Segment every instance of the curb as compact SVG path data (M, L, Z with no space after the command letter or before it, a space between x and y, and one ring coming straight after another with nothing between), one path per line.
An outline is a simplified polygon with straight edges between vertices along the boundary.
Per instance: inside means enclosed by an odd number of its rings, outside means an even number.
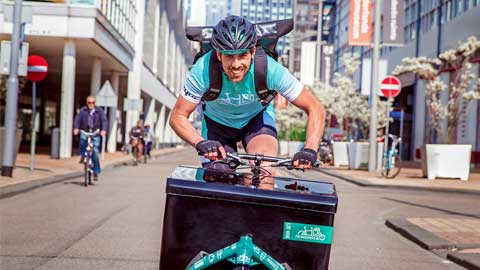
M408 239L414 242L423 248L431 251L433 250L444 249L451 250L458 247L454 243L438 237L432 233L417 226L413 224L402 218L396 219L388 219L385 221L385 225L398 233Z
M474 270L480 270L480 254L470 254L454 253L450 253L447 255L447 259L467 269Z
M332 172L327 169L315 168L315 170L321 173L331 176L335 177L362 187L386 188L407 190L420 191L440 192L453 193L467 194L474 195L480 195L480 191L474 190L464 189L460 189L444 187L431 187L413 186L391 185L374 184L368 181L347 176L338 173Z
M417 244L423 248L428 250L467 269L474 270L480 270L480 254L470 253L459 253L454 251L458 249L465 248L465 245L459 245L438 237L432 233L417 226L411 223L404 218L398 218L396 219L387 219L385 223L386 226L397 232L401 235Z
M14 196L18 194L30 191L40 187L46 186L52 184L79 177L83 175L83 171L79 171L62 175L50 176L45 178L33 180L28 182L20 183L7 186L0 188L0 199L2 199ZM133 164L134 161L126 160L124 161L118 161L107 165L102 168L103 171L106 171L123 166ZM174 150L156 154L152 157L158 157L169 154L173 152L181 151L187 148L179 148L178 150ZM176 149L175 147L171 149Z

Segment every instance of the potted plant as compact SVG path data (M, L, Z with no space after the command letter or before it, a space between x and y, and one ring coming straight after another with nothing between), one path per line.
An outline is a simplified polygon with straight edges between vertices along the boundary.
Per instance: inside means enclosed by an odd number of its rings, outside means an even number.
M425 103L428 115L430 133L428 137L428 142L422 155L422 162L424 166L424 173L428 174L430 180L436 177L460 178L467 181L470 167L471 144L458 144L457 135L458 122L465 117L473 100L480 100L480 79L476 80L473 72L471 60L480 50L480 42L477 38L472 36L465 41L461 41L456 48L444 52L435 58L419 57L402 59L403 64L394 69L395 76L407 73L412 73L425 82ZM448 84L441 79L442 74L450 75L450 79ZM461 162L453 167L453 160Z

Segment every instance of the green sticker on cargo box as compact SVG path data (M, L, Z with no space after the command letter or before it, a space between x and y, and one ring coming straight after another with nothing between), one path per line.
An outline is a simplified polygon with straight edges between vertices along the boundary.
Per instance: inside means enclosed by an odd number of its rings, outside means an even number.
M297 241L314 243L323 244L331 244L332 240L333 231L333 227L329 226L323 226L319 225L307 224L288 222L284 222L283 240Z

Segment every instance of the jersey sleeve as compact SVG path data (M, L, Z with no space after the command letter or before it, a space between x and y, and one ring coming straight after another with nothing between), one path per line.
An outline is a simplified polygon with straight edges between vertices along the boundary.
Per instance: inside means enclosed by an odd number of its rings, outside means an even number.
M301 82L290 73L287 68L282 65L270 57L267 57L268 61L267 79L267 85L271 90L275 90L283 96L290 102L294 101L300 94L304 86Z
M197 62L192 66L186 79L183 88L181 92L181 96L193 103L199 104L203 95L208 89L209 85L209 79L208 75L209 67L209 62L211 51L197 60Z

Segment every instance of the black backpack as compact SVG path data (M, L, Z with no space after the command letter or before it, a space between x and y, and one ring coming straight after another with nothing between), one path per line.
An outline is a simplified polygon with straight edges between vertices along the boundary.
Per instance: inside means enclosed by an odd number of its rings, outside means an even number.
M293 28L293 19L275 21L259 23L256 24L257 38L256 51L254 59L254 72L255 88L257 93L263 106L268 105L275 97L277 92L268 88L267 83L267 71L268 67L267 60L267 54L276 60L278 60L278 54L276 50L276 46L279 38L289 33ZM202 101L213 101L219 97L222 87L222 67L220 62L217 58L215 53L211 53L209 68L210 83L209 89L202 97ZM200 42L201 48L194 58L194 63L202 56L208 52L214 50L210 43L213 30L213 27L200 27L186 27L185 32L188 39L192 41Z

